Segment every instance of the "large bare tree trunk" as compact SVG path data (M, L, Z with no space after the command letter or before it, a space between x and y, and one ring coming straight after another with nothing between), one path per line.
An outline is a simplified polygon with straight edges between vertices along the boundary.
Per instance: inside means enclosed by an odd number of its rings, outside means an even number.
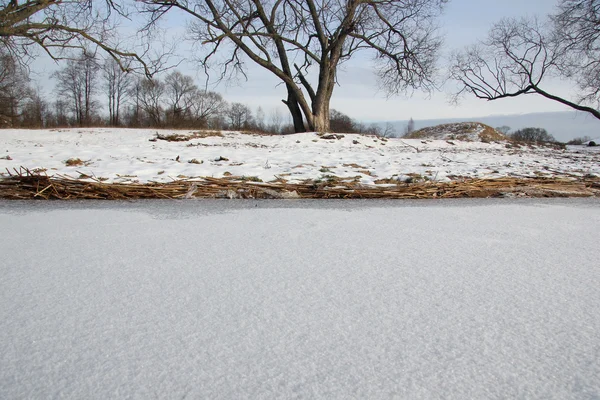
M287 85L288 95L288 99L283 101L287 106L292 117L294 129L294 133L299 133L306 132L306 128L304 124L303 114L298 104L298 100L296 94L291 86Z

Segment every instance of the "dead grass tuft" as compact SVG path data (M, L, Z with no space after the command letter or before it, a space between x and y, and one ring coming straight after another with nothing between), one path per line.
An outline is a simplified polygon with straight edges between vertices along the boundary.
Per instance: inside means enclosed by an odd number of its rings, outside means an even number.
M367 167L359 165L355 163L345 163L347 164L342 164L343 167L350 167L360 169L367 169Z
M66 166L73 167L77 166L81 166L85 165L85 162L78 158L70 158L64 162Z
M358 172L365 175L371 176L375 176L371 171L367 170L357 170L357 172Z

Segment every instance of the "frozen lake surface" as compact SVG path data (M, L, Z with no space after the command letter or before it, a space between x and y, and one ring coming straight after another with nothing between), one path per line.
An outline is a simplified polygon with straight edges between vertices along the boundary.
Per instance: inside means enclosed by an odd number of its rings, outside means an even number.
M0 202L0 399L53 398L69 399L332 398L465 399L469 398L600 399L600 201L596 199L545 200L385 201L160 201L125 203L113 202Z

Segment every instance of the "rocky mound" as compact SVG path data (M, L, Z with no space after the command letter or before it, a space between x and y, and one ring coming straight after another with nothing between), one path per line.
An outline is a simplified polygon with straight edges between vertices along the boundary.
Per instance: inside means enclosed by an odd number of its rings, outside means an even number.
M432 127L427 127L414 132L406 136L407 138L418 139L443 140L479 141L486 142L507 140L507 137L495 129L482 123L476 122L463 122L457 123L444 124Z

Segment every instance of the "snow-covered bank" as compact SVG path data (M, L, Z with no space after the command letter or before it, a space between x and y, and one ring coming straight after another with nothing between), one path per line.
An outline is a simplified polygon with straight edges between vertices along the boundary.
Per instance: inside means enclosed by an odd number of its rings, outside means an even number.
M600 311L600 274L597 253L600 213L598 199L547 201L508 201L390 202L214 202L210 201L113 203L0 202L0 372L0 398L138 399L223 398L394 398L408 399L523 398L537 399L596 398L600 393Z
M179 179L228 176L251 177L267 182L276 180L294 183L331 177L354 178L364 184L382 183L391 180L424 180L445 181L464 178L533 177L565 176L569 177L600 176L600 149L579 147L563 150L541 147L515 147L503 142L486 143L438 140L403 139L384 139L368 136L347 134L340 138L325 139L314 133L299 134L284 136L264 136L226 132L221 136L199 137L183 142L151 141L159 133L167 135L174 132L187 134L191 132L161 131L149 129L109 129L92 128L57 130L0 130L0 175L7 175L6 169L23 167L53 175L64 175L75 178L90 176L104 182L168 182Z

